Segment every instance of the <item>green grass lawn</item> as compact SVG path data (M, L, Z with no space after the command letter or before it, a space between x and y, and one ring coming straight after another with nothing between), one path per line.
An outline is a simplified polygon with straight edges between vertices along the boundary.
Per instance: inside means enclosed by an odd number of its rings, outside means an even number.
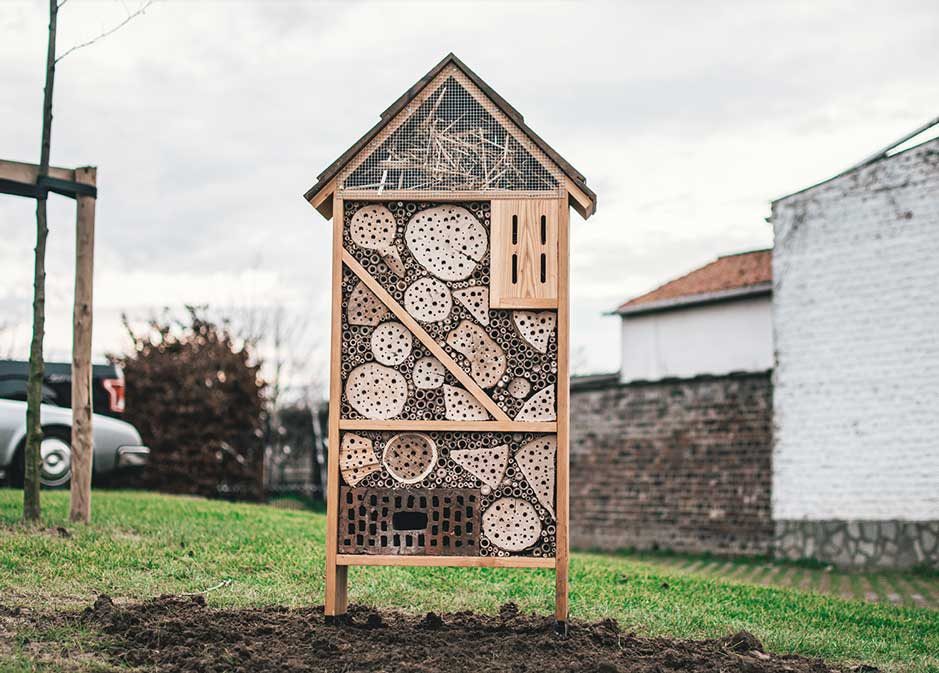
M67 525L68 493L43 493L46 530L33 532L20 526L21 492L0 489L0 603L44 609L85 607L101 592L122 600L136 600L167 593L198 592L230 579L232 583L208 594L210 606L307 605L322 603L325 521L321 513L264 506L125 492L95 492L92 525ZM628 555L574 554L571 571L571 610L573 620L615 617L623 628L643 634L688 637L722 636L742 628L753 632L770 651L798 653L848 663L866 662L893 671L939 671L939 612L918 607L868 603L789 588L774 588L741 580L697 575L678 567ZM514 601L525 611L553 613L553 572L538 570L354 568L350 570L350 601L417 613L469 609L494 613L503 602ZM56 526L66 526L69 535L58 534Z

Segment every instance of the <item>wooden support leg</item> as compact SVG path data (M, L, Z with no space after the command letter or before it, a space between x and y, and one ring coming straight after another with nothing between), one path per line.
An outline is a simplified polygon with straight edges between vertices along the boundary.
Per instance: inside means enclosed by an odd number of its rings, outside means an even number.
M566 636L568 627L568 561L565 553L563 561L559 552L555 571L556 577L556 609L555 613L556 621L556 631L559 635Z
M328 563L326 579L325 612L327 623L341 623L347 611L347 588L348 566L340 566Z

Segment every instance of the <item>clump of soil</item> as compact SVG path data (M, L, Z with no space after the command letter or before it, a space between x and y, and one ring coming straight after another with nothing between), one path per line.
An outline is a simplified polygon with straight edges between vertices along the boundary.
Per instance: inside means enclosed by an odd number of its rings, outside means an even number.
M555 635L553 618L522 614L514 604L504 605L496 617L465 612L418 617L358 606L351 606L347 621L340 625L326 625L322 608L211 609L201 598L163 597L135 605L115 605L104 595L80 616L83 623L107 634L102 641L106 654L116 663L173 673L237 671L243 673L313 671L375 671L481 673L546 673L556 671L591 673L664 673L668 671L728 673L826 673L834 670L820 660L787 655L766 655L758 639L744 631L722 639L701 641L641 638L621 631L614 619L593 623L572 621L568 638Z

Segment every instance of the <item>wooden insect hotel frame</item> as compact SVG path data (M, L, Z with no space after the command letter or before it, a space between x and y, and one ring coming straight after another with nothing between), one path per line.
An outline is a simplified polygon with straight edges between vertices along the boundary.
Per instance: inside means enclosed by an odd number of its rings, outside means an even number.
M320 175L304 198L332 222L332 312L326 558L326 616L334 620L346 614L348 566L383 565L551 568L556 574L556 619L566 629L568 586L569 207L586 219L595 211L596 197L579 173L524 124L522 116L451 53L382 114L380 122Z

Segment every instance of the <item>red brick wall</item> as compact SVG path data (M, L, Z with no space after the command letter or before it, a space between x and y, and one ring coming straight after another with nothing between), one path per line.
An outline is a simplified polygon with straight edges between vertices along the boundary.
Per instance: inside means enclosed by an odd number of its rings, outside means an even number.
M574 548L619 549L629 548L741 554L768 553L773 533L770 504L772 433L772 385L770 372L656 382L571 387L571 541Z

